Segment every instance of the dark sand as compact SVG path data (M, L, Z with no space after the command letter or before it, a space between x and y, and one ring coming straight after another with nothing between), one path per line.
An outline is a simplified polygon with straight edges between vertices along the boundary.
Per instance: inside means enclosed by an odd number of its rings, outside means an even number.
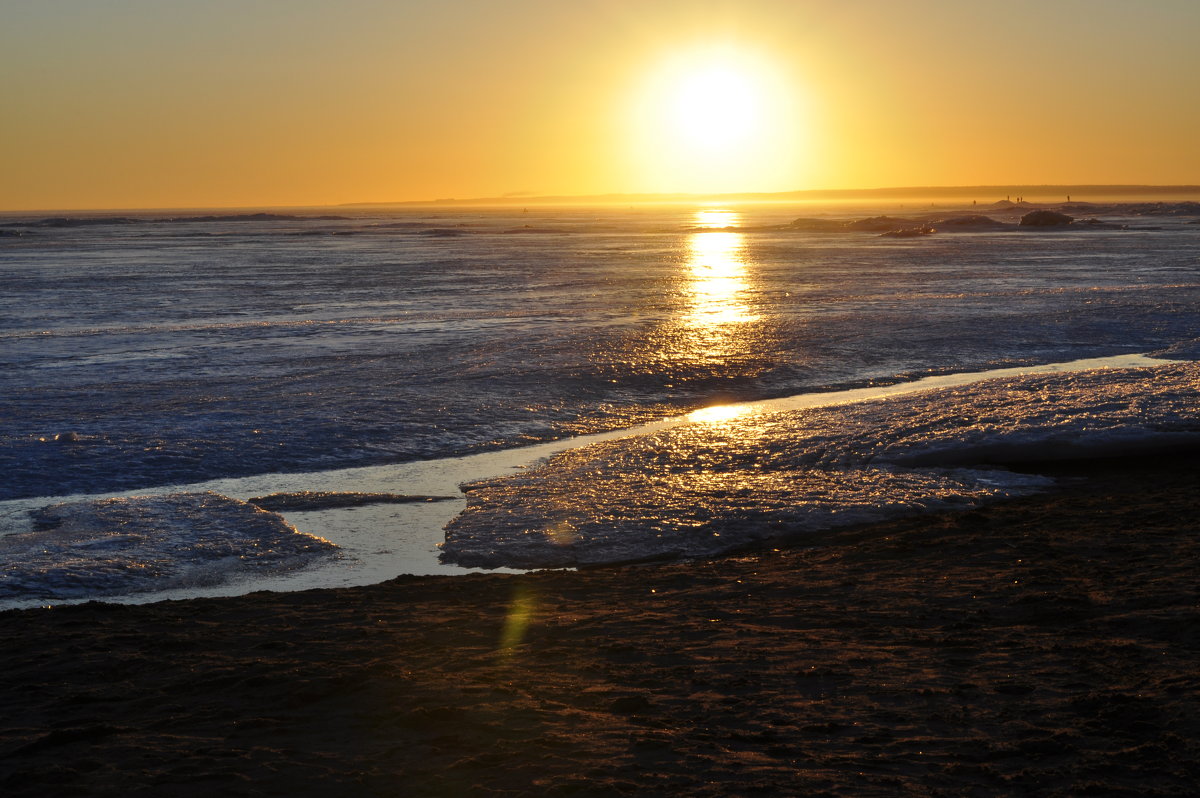
M600 569L581 573L404 578L370 588L130 606L88 605L0 614L0 796L702 795L1196 795L1200 781L1200 533L1200 459L1185 456L1075 468L1089 479L1056 493L965 512L847 530L823 548L773 551L710 562Z

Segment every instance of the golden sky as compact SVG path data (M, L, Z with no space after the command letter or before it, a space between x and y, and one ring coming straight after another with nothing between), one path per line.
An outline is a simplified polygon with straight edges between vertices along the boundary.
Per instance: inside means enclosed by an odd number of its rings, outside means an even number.
M1195 0L914 0L879 2L855 0L443 0L0 0L0 210L45 209L271 206L535 194L773 191L897 186L1031 184L1200 184L1200 3Z

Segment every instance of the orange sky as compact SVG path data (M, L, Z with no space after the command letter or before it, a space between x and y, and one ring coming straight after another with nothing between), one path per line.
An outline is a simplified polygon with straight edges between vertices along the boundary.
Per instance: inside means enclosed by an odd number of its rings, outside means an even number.
M1200 1L1008 0L1001 3L919 0L905 2L586 0L311 1L307 0L0 0L0 72L4 83L0 151L0 209L268 206L532 194L764 191L892 186L1018 184L1200 184L1200 46Z

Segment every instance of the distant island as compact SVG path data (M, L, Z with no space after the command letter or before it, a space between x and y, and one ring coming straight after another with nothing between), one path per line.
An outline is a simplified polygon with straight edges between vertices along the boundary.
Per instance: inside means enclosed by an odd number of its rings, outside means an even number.
M714 194L630 194L513 196L343 203L336 207L379 207L437 205L554 205L664 203L704 201L751 202L878 201L903 201L970 200L991 203L999 199L1022 197L1044 201L1070 198L1089 201L1136 197L1143 199L1178 199L1184 197L1200 197L1200 185L1011 185L940 187L900 187L861 189L821 189L780 192L753 192Z

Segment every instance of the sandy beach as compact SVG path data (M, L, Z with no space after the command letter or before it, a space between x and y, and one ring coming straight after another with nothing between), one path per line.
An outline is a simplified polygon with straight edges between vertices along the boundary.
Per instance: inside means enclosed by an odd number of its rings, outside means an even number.
M980 509L843 530L822 547L767 550L709 561L511 575L400 578L374 587L126 606L92 604L0 613L4 677L0 694L0 788L5 796L200 795L940 795L1191 795L1200 779L1200 608L1198 602L1200 467L1190 456L1056 466L1062 489Z

